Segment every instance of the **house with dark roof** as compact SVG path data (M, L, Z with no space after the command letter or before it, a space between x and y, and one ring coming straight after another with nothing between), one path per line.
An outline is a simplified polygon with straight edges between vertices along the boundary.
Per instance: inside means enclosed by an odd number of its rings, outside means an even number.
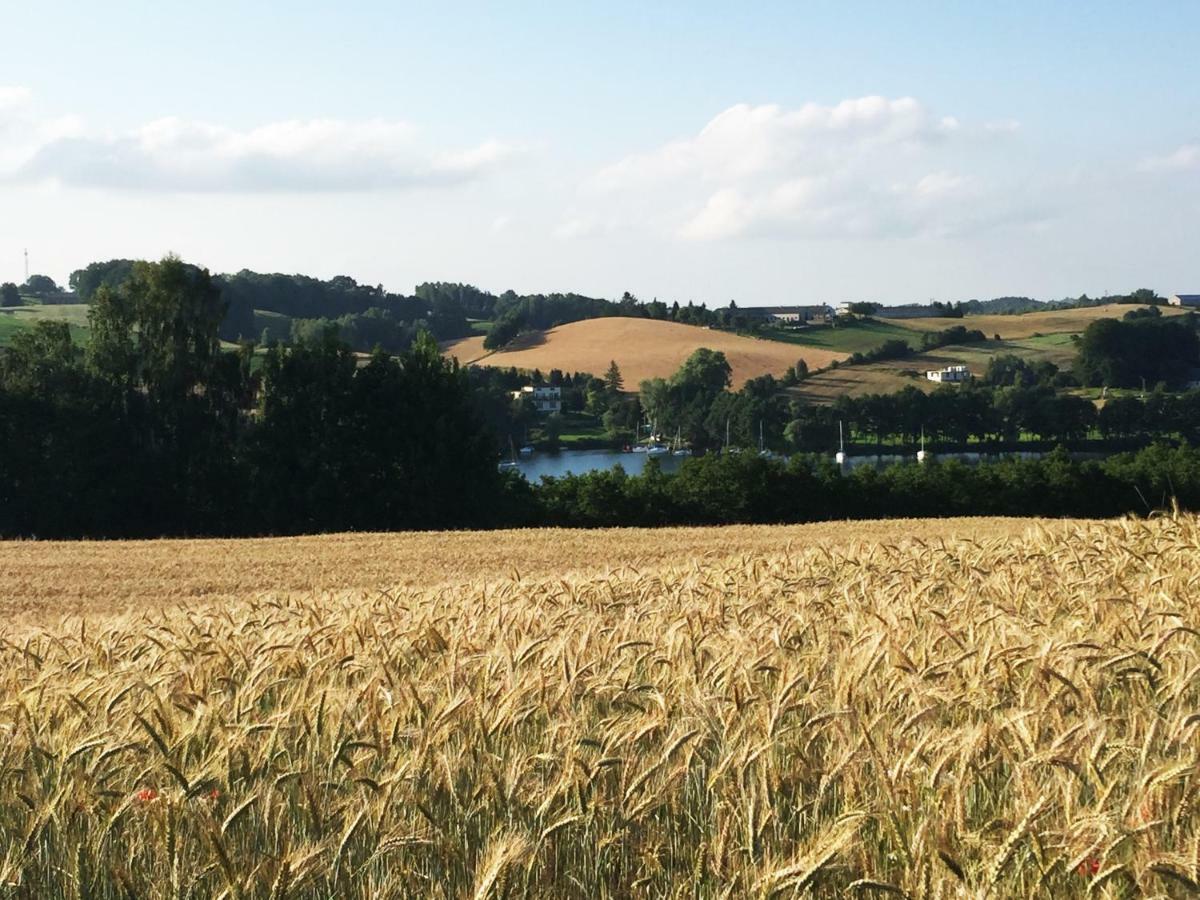
M1177 294L1171 296L1168 300L1169 305L1181 307L1200 307L1200 294Z
M827 304L801 306L780 306L746 307L741 308L740 312L746 315L769 319L780 324L797 326L817 322L828 322L833 316L834 312L832 307Z

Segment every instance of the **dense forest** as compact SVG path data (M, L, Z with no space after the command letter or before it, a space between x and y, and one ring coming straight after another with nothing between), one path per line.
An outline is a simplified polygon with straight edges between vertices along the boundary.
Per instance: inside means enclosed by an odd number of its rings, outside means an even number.
M1076 377L1086 385L1117 387L1143 387L1161 382L1176 387L1195 380L1200 359L1200 346L1194 314L1176 318L1164 318L1155 307L1128 312L1121 320L1103 319L1090 323L1079 343L1075 367Z
M991 314L996 315L1015 315L1033 312L1092 307L1112 304L1163 305L1168 301L1151 289L1141 288L1126 294L1115 294L1093 297L1083 294L1058 300L1044 301L1022 296L1005 296L987 300L971 299L955 305L967 315Z
M738 312L735 305L715 312L702 305L640 301L627 293L618 302L571 293L523 295L510 291L497 295L464 284L426 283L417 286L412 295L391 294L379 286L364 285L345 275L325 280L300 275L264 274L243 270L237 273L210 277L226 308L218 334L223 341L291 342L315 338L332 327L352 349L365 353L377 348L396 354L410 347L419 332L427 332L440 342L475 334L472 322L485 323L487 347L503 346L523 331L544 329L584 319L611 316L641 316L701 325L751 329L761 324L755 316ZM81 302L90 303L100 288L116 289L128 279L136 264L133 260L118 259L94 263L71 274L69 284Z

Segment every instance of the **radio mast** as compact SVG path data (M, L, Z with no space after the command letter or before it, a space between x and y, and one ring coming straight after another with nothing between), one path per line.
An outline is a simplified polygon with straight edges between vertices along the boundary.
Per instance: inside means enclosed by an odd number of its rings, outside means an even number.
M29 279L29 256L27 248L24 251L24 266L25 282L27 283Z

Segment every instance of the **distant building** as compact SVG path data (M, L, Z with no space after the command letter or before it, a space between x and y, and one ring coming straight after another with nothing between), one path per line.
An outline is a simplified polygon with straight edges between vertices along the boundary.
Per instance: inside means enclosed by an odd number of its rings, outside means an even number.
M880 306L874 314L875 318L888 319L904 319L917 318L940 317L944 315L942 311L928 304L907 304L895 306Z
M791 306L747 307L740 308L739 312L752 317L767 318L782 325L799 326L815 323L826 323L834 316L834 309L827 304L816 304L818 305Z
M1168 304L1172 306L1183 307L1200 307L1200 294L1177 294L1171 296L1168 300Z
M971 373L967 365L953 365L940 370L934 370L926 371L926 378L931 381L937 382L954 383L967 381L971 377Z
M529 398L538 413L560 413L562 408L561 388L544 386L525 386L521 390L512 392L513 399Z

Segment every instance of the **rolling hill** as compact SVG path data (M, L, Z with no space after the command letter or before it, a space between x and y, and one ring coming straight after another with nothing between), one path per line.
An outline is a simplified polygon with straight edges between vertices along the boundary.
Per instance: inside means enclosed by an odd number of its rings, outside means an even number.
M85 343L88 335L88 305L82 304L42 305L38 304L9 308L0 310L0 347L7 346L16 333L32 328L38 321L61 321L69 324L73 338L78 342Z
M1012 354L1033 363L1048 361L1063 369L1069 368L1075 356L1074 335L1081 334L1092 321L1105 318L1120 318L1136 306L1112 304L1098 307L1007 315L967 316L961 319L927 318L903 320L901 328L895 327L898 323L887 322L897 332L905 332L919 338L921 333L938 331L958 325L982 331L989 337L986 342L960 345L950 345L909 357L830 369L815 374L801 384L788 390L790 394L813 403L828 403L843 395L856 396L872 393L892 393L910 385L927 392L940 386L924 378L924 371L958 364L967 365L975 375L982 375L993 355ZM1178 315L1184 311L1160 306L1163 315ZM801 332L796 340L803 343L808 336ZM998 341L993 338L997 333L1002 339ZM920 344L910 341L915 348Z
M928 393L941 385L924 378L925 371L955 365L967 365L975 375L982 375L993 356L1004 354L1016 355L1031 362L1049 361L1062 368L1068 368L1074 356L1074 346L1068 333L1020 340L989 341L974 344L950 345L904 358L840 367L816 373L795 387L787 389L790 394L813 403L831 403L841 395L852 396L879 393L892 393L911 385Z
M466 338L446 345L445 354L457 357L462 364L547 370L582 371L602 375L614 359L620 366L627 389L634 389L643 379L671 376L693 351L703 347L724 352L732 368L734 387L739 387L748 379L769 373L779 377L802 357L811 369L821 368L846 357L845 353L775 341L755 339L721 331L651 319L616 317L585 320L557 327L544 333L526 335L504 351L490 352L483 348L483 337Z
M959 323L967 328L981 330L990 338L996 333L1006 340L1029 338L1039 334L1082 333L1092 321L1105 318L1120 318L1130 311L1142 307L1126 304L1108 304L1100 306L1009 315L973 315L958 319L936 318L924 318L897 320L890 323L921 331L939 331ZM1164 316L1181 314L1185 311L1176 307L1158 307Z

